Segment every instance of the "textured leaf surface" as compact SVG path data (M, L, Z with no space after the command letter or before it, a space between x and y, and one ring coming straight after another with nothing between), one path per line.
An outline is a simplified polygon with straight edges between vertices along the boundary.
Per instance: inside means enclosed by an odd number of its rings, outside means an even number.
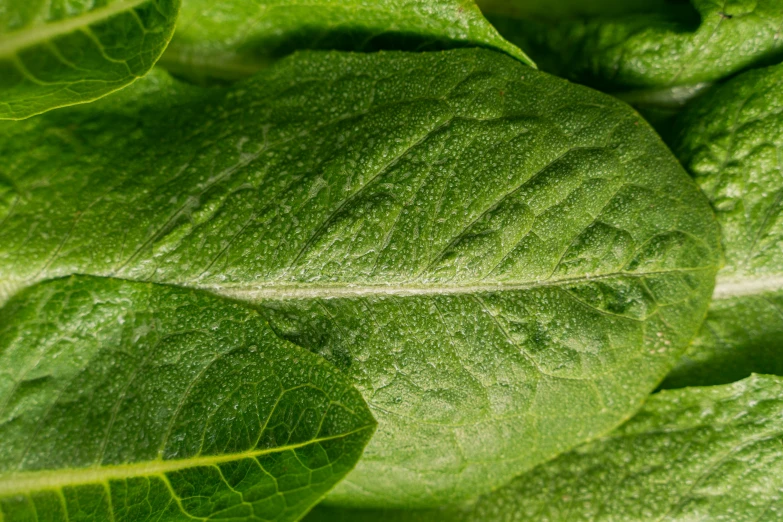
M396 50L420 51L472 46L486 47L503 51L531 65L529 58L517 47L503 39L485 19L473 0L298 0L232 0L217 2L210 0L184 0L180 22L171 45L161 62L168 69L197 79L214 78L233 79L247 77L279 58L299 49L315 49L357 51Z
M202 287L223 295L255 303L280 335L328 358L353 378L379 421L379 429L356 470L330 499L355 504L427 504L472 497L589 438L605 433L629 416L677 360L704 316L718 262L719 234L708 203L660 140L630 108L610 97L533 70L500 53L473 49L434 53L301 53L252 80L226 90L188 90L156 75L134 103L115 97L101 106L1 128L0 170L12 174L0 239L0 263L5 296L40 279L77 272Z
M675 146L677 154L710 200L721 225L726 264L719 274L714 301L702 330L680 365L666 382L666 386L726 383L754 372L783 374L783 65L747 72L709 93L685 113L679 123L680 133Z
M148 72L163 52L173 32L180 0L80 0L48 1L0 0L0 119L21 119L56 108L91 101L121 88Z
M693 0L689 2L628 2L617 0L615 4L624 4L623 9L606 6L604 13L584 13L584 9L567 0L552 0L551 4L561 4L561 11L573 7L575 15L588 14L585 18L548 19L541 9L526 8L526 0L509 0L508 4L517 9L496 10L499 14L492 15L492 8L502 2L488 2L486 9L487 16L505 37L525 48L544 70L610 91L645 90L633 95L648 104L675 102L683 94L669 89L679 86L691 86L724 78L749 66L783 56L783 39L780 34L783 17L783 4L778 0ZM619 12L624 10L631 11L631 4L637 12Z
M757 375L731 385L666 391L652 396L640 413L610 436L579 448L518 478L497 492L481 497L471 506L414 511L353 511L319 507L304 520L308 522L398 521L493 522L653 521L662 522L705 520L748 522L780 520L783 515L783 418L782 412L783 382L779 377Z
M83 276L44 282L20 293L0 310L0 519L9 522L29 520L66 521L228 519L255 521L292 521L298 519L353 467L376 426L362 397L339 372L321 358L281 340L255 311L196 290Z

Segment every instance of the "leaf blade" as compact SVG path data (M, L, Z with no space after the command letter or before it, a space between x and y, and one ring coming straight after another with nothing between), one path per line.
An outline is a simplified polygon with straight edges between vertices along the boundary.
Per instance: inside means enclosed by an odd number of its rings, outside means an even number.
M95 504L95 519L129 516L115 501L122 496L143 494L150 502L135 508L138 516L156 517L207 516L222 512L268 520L297 520L354 466L376 425L359 394L332 368L316 357L278 339L259 316L244 308L192 290L84 276L44 282L25 291L0 310L4 326L0 332L0 355L5 369L1 384L0 505L6 520L20 520L38 508L62 520L79 513L81 501ZM47 505L54 498L57 510Z
M73 270L191 286L254 303L280 336L327 358L353 378L382 424L358 468L331 500L345 503L422 505L467 498L501 483L580 441L606 432L639 407L689 341L710 297L718 258L718 232L706 202L659 139L632 110L615 100L536 72L496 52L461 50L441 53L299 53L255 79L227 90L191 90L154 77L163 87L153 96L144 90L142 108L129 111L125 99L82 114L78 133L51 119L46 129L14 126L1 157L22 194L0 230L0 266L7 267L6 292ZM112 158L94 151L111 142ZM32 149L49 152L22 162Z

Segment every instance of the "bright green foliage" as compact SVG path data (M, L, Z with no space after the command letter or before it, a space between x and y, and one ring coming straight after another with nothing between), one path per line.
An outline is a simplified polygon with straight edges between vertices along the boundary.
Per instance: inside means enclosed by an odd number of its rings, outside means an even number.
M135 102L131 93L81 109L0 127L0 172L11 173L0 219L0 265L4 298L36 281L77 272L191 286L256 304L279 335L326 357L351 376L379 420L379 429L358 467L330 500L355 505L429 505L473 497L581 442L606 433L633 413L682 353L704 317L719 259L719 234L708 203L651 129L627 106L610 97L535 71L500 53L475 49L433 53L298 53L250 81L225 90L186 89L158 74L142 84Z
M21 119L56 108L91 101L122 88L149 71L163 52L173 32L180 0L66 0L58 1L32 0L0 0L0 119Z
M489 18L506 38L526 49L544 70L614 92L641 89L646 93L634 93L635 98L650 97L646 104L675 103L681 92L669 90L677 86L691 86L723 78L752 65L783 57L783 40L780 36L783 23L783 3L779 0L694 0L683 2L613 0L623 8L607 6L603 15L594 8L588 13L570 0L551 0L553 14L573 7L575 15L588 14L585 18L561 18L548 19L539 2L532 2L532 8L526 8L527 0L487 0L485 8Z
M194 79L218 78L233 79L246 77L297 49L332 49L352 51L397 50L429 50L476 46L497 49L532 65L528 57L517 47L503 39L486 20L472 0L261 0L245 1L183 0L181 18L172 43L161 62L168 69Z
M290 521L297 520L354 466L376 426L364 401L343 375L320 358L278 338L257 312L196 290L83 276L77 276L39 284L16 295L0 312L0 520L11 522L35 520L60 521L167 521L214 518L254 521Z
M725 383L758 372L783 374L783 65L747 72L709 93L685 113L678 124L680 134L676 140L676 152L711 202L721 226L726 264L719 274L713 305L701 332L681 364L667 382L666 386Z
M783 451L783 378L757 375L731 385L666 391L651 397L641 412L611 435L566 454L517 479L497 492L481 497L472 505L423 511L356 511L318 508L305 520L309 522L356 522L363 521L392 522L514 522L539 521L543 522L664 521L724 520L735 522L775 521L783 518Z

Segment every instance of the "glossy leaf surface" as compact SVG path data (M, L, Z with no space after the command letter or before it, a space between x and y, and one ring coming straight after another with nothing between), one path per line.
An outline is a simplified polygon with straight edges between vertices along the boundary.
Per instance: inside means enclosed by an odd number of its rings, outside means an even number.
M708 203L656 135L632 109L614 99L533 70L500 53L477 49L438 53L299 53L254 79L226 90L198 90L157 75L138 87L138 96L114 97L98 107L1 128L0 170L13 176L4 195L0 247L4 297L40 280L77 272L197 287L255 304L279 335L329 359L353 379L379 421L379 429L356 470L329 500L356 505L429 505L472 497L585 440L605 433L630 416L678 359L704 316L719 261L719 235Z

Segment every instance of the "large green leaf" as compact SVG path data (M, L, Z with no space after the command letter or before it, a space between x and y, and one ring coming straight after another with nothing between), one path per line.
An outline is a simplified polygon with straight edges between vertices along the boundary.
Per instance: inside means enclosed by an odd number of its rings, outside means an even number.
M173 32L180 0L108 0L98 1L66 0L55 2L40 0L0 0L0 119L21 119L56 108L91 101L122 88L149 71L163 52Z
M783 381L780 377L757 375L731 385L666 391L652 396L639 414L608 437L581 447L520 477L499 491L481 497L471 505L414 511L376 511L317 508L305 519L309 522L352 522L356 521L399 522L509 522L540 521L544 522L659 521L729 520L733 522L775 521L783 517Z
M0 520L7 522L36 520L59 521L166 521L215 518L255 521L290 521L297 520L355 465L376 426L365 402L344 376L321 358L281 340L255 311L199 291L85 276L76 276L38 284L16 295L0 312Z
M754 372L783 374L783 65L747 72L711 92L686 112L679 124L680 132L675 151L712 203L722 229L726 265L719 273L714 302L701 332L683 361L667 381L666 386L725 383Z
M279 58L300 49L315 49L356 51L393 50L429 50L473 46L487 47L503 51L531 65L530 59L518 48L502 38L483 16L473 0L345 0L339 3L332 0L232 0L217 2L210 0L184 0L178 29L161 63L171 71L196 79L216 78L235 79L249 76Z
M256 304L280 335L328 358L354 379L379 421L379 428L356 471L337 489L332 501L357 504L431 504L475 496L583 441L605 433L629 417L680 356L705 314L719 259L719 233L707 201L651 129L630 108L615 99L531 69L500 53L475 49L433 53L299 53L250 81L225 90L198 90L157 75L144 82L134 102L130 93L92 106L0 128L0 170L10 176L0 237L0 271L4 296L43 279L77 272L192 286Z
M548 12L542 8L540 1L516 0L485 0L484 8L489 18L504 36L527 50L543 69L577 81L615 92L642 90L629 93L629 101L644 105L677 105L700 90L699 86L728 76L754 64L783 56L783 39L779 36L783 21L783 3L778 0L692 0L688 2L655 1L631 2L624 0L605 1L588 10L571 0L551 0ZM551 17L547 13L571 11L575 18Z

